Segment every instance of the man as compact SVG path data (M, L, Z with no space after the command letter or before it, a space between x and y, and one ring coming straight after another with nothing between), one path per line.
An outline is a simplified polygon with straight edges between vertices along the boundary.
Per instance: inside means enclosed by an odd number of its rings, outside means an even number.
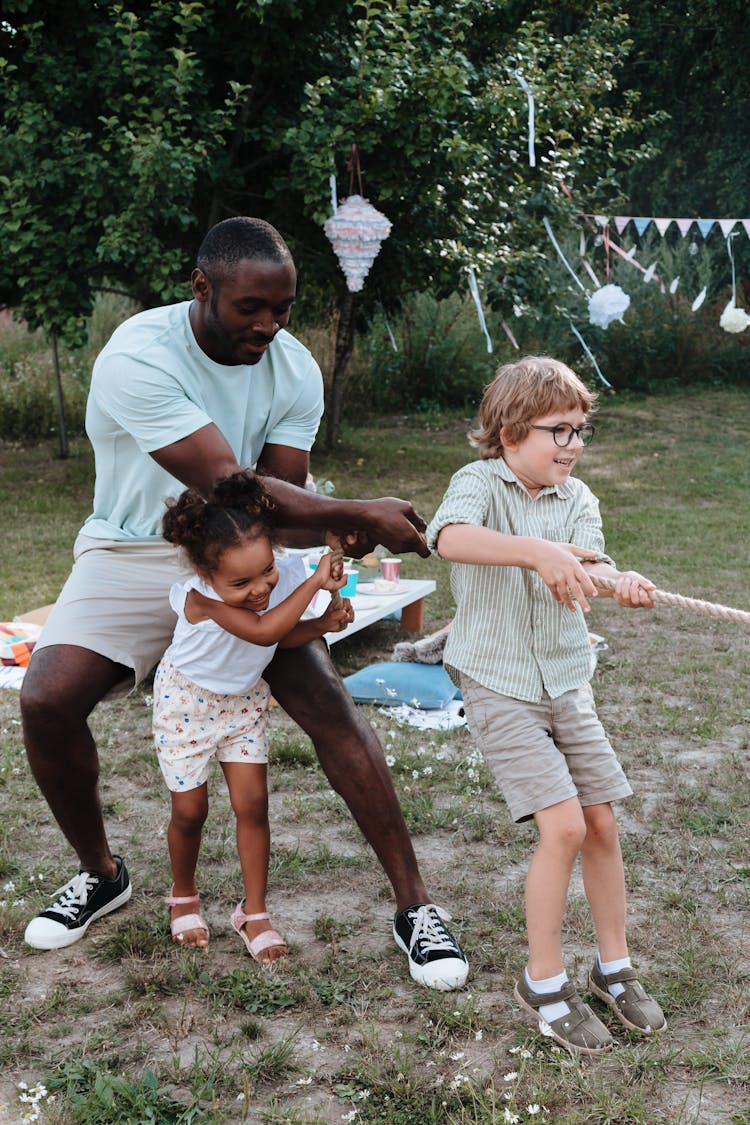
M203 240L192 276L193 300L138 314L117 329L94 365L85 425L95 453L96 479L93 511L76 542L74 567L31 658L21 697L25 741L31 769L62 830L79 857L81 869L50 907L29 923L24 937L34 948L61 948L82 938L91 922L125 903L132 893L125 864L109 850L97 791L98 756L86 719L96 704L118 685L138 683L156 664L170 641L174 622L167 591L181 573L179 557L158 535L165 498L191 486L207 493L216 479L252 464L262 473L289 533L288 541L322 542L326 529L347 536L347 550L361 554L380 541L391 551L416 550L425 556L424 523L407 502L390 498L368 501L333 500L304 490L311 450L322 411L322 379L311 354L284 329L296 294L296 273L289 249L275 229L257 218L236 218L216 224ZM408 954L411 977L432 988L460 988L469 973L465 956L443 923L448 916L429 901L378 739L357 712L321 640L300 648L278 651L264 675L277 701L311 738L331 786L343 797L393 885L397 908L393 924L394 940Z

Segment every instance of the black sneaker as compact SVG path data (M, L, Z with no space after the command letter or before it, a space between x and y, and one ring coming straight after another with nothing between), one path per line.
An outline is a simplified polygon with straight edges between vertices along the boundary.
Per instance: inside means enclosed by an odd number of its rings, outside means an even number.
M26 943L37 949L49 950L67 947L82 938L93 921L123 905L130 898L132 890L127 870L121 857L113 856L118 864L118 873L114 880L109 880L94 872L82 870L67 884L56 892L56 899L50 906L29 922L24 935Z
M411 978L425 986L439 990L450 990L462 987L467 979L469 968L467 959L456 940L443 923L451 918L447 912L433 904L416 904L395 914L393 921L393 934L396 944L408 955Z

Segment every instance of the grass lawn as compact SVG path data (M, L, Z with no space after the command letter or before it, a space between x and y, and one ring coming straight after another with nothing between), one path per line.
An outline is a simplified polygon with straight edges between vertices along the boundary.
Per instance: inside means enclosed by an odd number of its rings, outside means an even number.
M135 889L130 903L66 951L36 954L21 941L26 920L74 870L74 860L29 776L21 743L16 692L0 691L0 1123L20 1122L34 1106L44 1122L97 1124L266 1122L287 1125L538 1122L560 1125L709 1125L750 1122L749 775L748 627L671 608L629 613L603 599L590 614L590 627L607 638L594 679L598 708L636 793L618 811L628 883L630 944L634 960L667 1014L669 1030L653 1042L631 1038L592 1002L612 1028L617 1049L599 1061L572 1060L518 1016L511 987L525 960L523 884L535 829L513 825L465 729L435 734L398 726L386 710L366 709L386 749L423 872L436 902L447 908L473 966L467 989L449 995L414 986L389 934L392 900L386 879L317 766L310 745L278 710L272 718L270 910L292 953L277 973L263 972L246 957L228 922L241 886L226 790L216 774L198 875L213 939L206 955L172 946L161 897L169 890L168 803L150 743L149 686L124 701L102 704L92 716L102 761L102 795L113 848L126 856ZM750 610L748 527L750 520L750 393L717 390L671 399L603 399L580 473L600 497L609 551L624 569L639 569L667 590ZM93 462L82 441L64 463L53 447L0 446L0 621L54 598L69 568L71 540L90 507ZM464 436L470 420L442 415L381 419L347 432L343 448L330 456L314 451L313 474L335 481L337 496L407 495L427 518L434 512L451 473L473 456ZM579 871L574 872L564 937L569 972L583 984L595 944ZM334 648L334 658L344 673L388 657L400 635L395 621L384 621ZM405 577L435 577L439 589L426 602L426 632L451 619L447 565L413 556L403 560ZM21 1103L19 1082L45 1085Z

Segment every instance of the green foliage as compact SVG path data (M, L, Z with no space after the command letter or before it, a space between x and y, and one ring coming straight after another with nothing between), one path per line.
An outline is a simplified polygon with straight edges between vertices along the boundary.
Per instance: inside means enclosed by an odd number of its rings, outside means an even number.
M246 0L165 0L130 8L124 1L92 6L80 0L7 0L0 30L0 232L7 252L0 267L0 298L21 309L29 322L80 340L94 290L107 277L147 304L184 296L186 273L203 229L220 218L245 211L273 220L288 237L303 269L310 299L343 290L343 279L321 228L330 206L328 180L356 141L363 155L364 191L387 211L394 229L367 283L366 301L384 293L389 304L411 287L451 292L468 262L496 271L495 302L534 290L543 210L568 210L557 184L562 177L593 205L617 192L615 166L627 167L641 154L626 147L633 120L631 94L610 97L628 45L626 24L614 0L584 5L572 34L557 34L553 17L526 17L521 8L492 0L457 0L445 6L426 0ZM538 168L530 169L525 158L526 102L513 72L520 67L537 94Z
M497 356L487 353L485 339L480 329L475 308L471 301L456 294L439 301L426 292L406 299L398 316L387 327L383 312L376 314L369 328L363 348L367 366L355 381L356 396L360 405L363 398L378 411L421 410L469 405L469 409L474 409L497 364ZM388 330L390 325L398 350L394 350Z
M161 1086L153 1070L146 1069L138 1080L133 1080L114 1074L105 1067L99 1068L94 1062L84 1058L79 1062L66 1062L48 1083L49 1087L63 1093L70 1105L73 1121L80 1125L192 1125L213 1120L212 1114L203 1108L198 1100L192 1100L188 1105L171 1097L169 1088Z
M57 431L59 422L56 398L52 350L41 332L30 334L24 325L10 320L0 320L0 440L35 441L46 439ZM70 352L60 352L61 378L66 405L66 418L69 432L80 434L84 428L86 396L88 382L84 375L81 356Z
M246 969L237 969L214 980L207 971L200 971L197 976L197 983L202 994L221 1004L229 1003L250 1014L268 1016L292 1007L298 1003L298 999L291 990L287 981L281 976L266 970L259 969L255 972L250 972Z
M586 295L574 283L550 246L545 267L551 298L547 309L527 309L513 325L523 351L554 355L563 360L601 389L596 371L572 332L571 323L575 325L592 351L605 378L615 389L654 393L670 393L687 386L734 385L748 382L747 333L732 335L719 326L720 315L731 296L731 271L724 240L717 238L694 244L698 252L690 253L691 243L673 234L661 238L651 232L634 243L628 234L622 242L623 250L635 250L641 267L656 266L655 278L645 284L642 272L612 254L610 282L621 286L632 300L621 322L615 320L606 330L589 324ZM578 237L560 238L562 249L590 296L596 287L580 261ZM600 282L605 282L605 254L588 232L586 256ZM709 294L700 308L693 312L692 302L705 285ZM747 300L738 286L737 302L741 305ZM674 294L668 290L674 279L679 283Z

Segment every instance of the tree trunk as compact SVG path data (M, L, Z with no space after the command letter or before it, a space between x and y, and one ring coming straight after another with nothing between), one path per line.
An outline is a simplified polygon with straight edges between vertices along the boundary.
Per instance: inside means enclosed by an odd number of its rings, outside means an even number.
M328 450L334 449L339 441L343 402L349 363L354 348L354 296L348 289L338 302L338 321L334 365L327 409L327 423L325 445Z
M56 387L59 427L59 455L61 459L67 458L69 453L64 402L60 369L57 337L56 333L51 333L51 339Z

